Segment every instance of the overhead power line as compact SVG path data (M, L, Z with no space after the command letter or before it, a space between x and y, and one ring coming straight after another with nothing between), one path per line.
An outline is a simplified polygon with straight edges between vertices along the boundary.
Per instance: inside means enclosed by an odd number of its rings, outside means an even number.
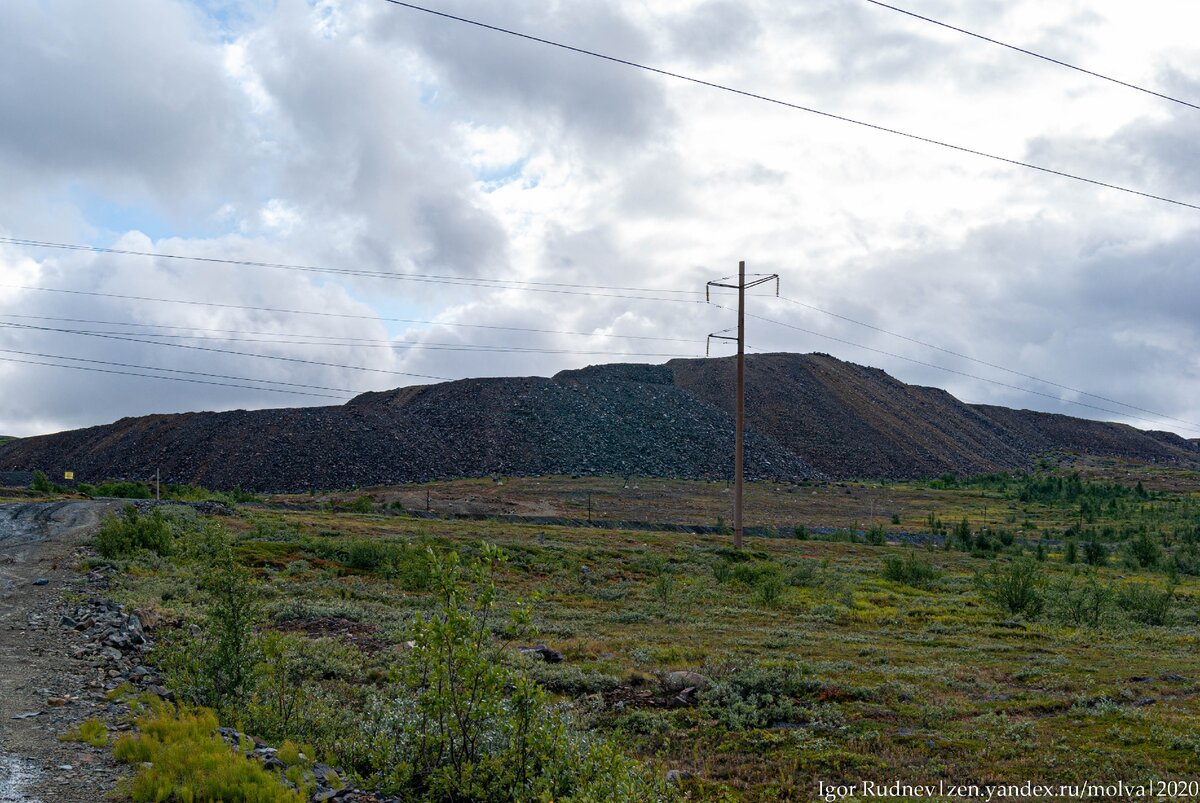
M780 300L893 337L981 365L1105 402L1152 415L1163 421L1171 421L1186 425L1196 431L1200 431L1200 424L1171 416L1152 410L1086 391L984 360L895 332L791 298L781 296Z
M448 377L342 364L277 355L260 354L203 346L169 343L122 335L93 333L84 331L10 323L0 323L0 328L63 333L182 349L228 354L253 358L344 369L380 374L447 381L453 381Z
M309 390L324 390L352 396L360 395L362 391L316 385L220 374L126 363L37 352L31 352L12 349L0 348L1 353L96 364L211 378L229 379L244 382L262 383ZM295 391L270 387L252 388L271 392L295 394ZM324 394L304 393L300 395L316 395L331 398L341 398ZM237 385L236 387L253 387L245 385Z
M972 31L877 0L864 0L873 5L890 10L1002 47L1072 70L1174 103L1200 110L1200 106L1185 100L1162 93L1094 71L1018 46L1007 43Z
M389 280L461 287L477 287L487 289L658 301L680 301L688 303L703 303L699 296L704 295L697 291L548 282L392 272L252 260L153 252L78 244L42 241L0 236L0 243L25 247L52 249L240 266L384 280ZM668 297L633 295L627 293L668 293L677 295Z
M692 343L702 342L695 339L657 336L616 334L494 325L422 320L361 314L253 306L201 301L192 299L174 299L22 285L0 283L0 287L30 291L182 305L197 306L245 311L376 321L388 323L402 323L515 332L624 339L669 342ZM97 321L78 321L90 323L100 323Z
M1080 175L963 146L831 112L667 70L502 27L397 0L383 0L393 5L594 58L737 95L873 130L1036 171L1199 211L1200 205L1091 178Z
M1161 420L1153 420L1085 402L1064 399L1056 395L1014 385L997 380L921 360L823 333L748 312L746 316L768 323L828 340L908 362L921 366L991 384L1024 393L1051 399L1057 402L1069 404L1139 421L1161 427ZM713 305L729 311L737 311L732 308L721 305ZM1188 427L1199 433L1200 429Z
M263 343L267 344L400 350L458 351L468 352L554 354L600 356L676 357L696 356L671 352L631 352L625 351L564 349L430 341L346 337L334 335L312 335L282 332L236 330L80 319L19 315L0 312L0 318L98 324L131 328L141 328L183 330L190 334L181 334L158 332L130 331L54 329L58 331L83 334L105 334L132 335L164 339ZM218 333L218 336L198 335L194 332Z
M255 390L272 390L267 388L246 385L180 377L173 377L76 365L66 365L34 360L21 359L10 357L0 357L0 361L4 362L25 364L120 375L189 383ZM281 390L276 392L290 393L297 395L313 396L337 399L344 402L344 397L301 391L289 391Z

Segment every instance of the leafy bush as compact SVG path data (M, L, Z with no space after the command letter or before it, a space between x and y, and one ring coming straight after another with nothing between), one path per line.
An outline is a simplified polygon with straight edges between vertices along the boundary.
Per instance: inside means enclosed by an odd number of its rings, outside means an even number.
M811 717L803 705L797 703L798 699L810 697L821 688L820 682L808 675L807 670L800 665L787 663L753 664L733 672L702 690L699 695L701 712L732 730L760 728L783 722L788 723L807 722Z
M754 562L738 563L730 566L728 580L740 582L752 588L757 586L764 577L771 575L778 576L781 572L780 564L770 561L752 561Z
M347 508L352 512L365 514L375 512L375 504L370 496L363 495L356 498Z
M223 533L214 528L206 528L206 535L213 541L209 545L209 562L205 565L202 586L209 599L204 612L204 623L196 637L185 631L173 634L160 643L157 658L173 688L186 701L233 714L242 712L256 683L256 666L259 656L259 643L252 630L258 615L257 594L247 570L235 562Z
M261 501L259 497L238 487L228 491L215 491L204 487L187 484L173 484L165 487L164 498L186 501L211 501L220 502L231 505L241 503Z
M771 572L759 576L753 587L753 601L758 607L767 608L773 608L777 606L782 597L784 589L784 584L779 572Z
M787 697L778 693L764 692L747 692L728 682L720 681L713 684L701 693L701 712L731 730L746 730L766 727L777 722L794 722L798 718L799 708Z
M506 625L497 615L493 568L506 559L499 550L484 544L479 558L463 565L454 551L443 557L429 554L437 606L432 616L418 620L413 633L414 645L395 685L376 701L377 710L363 720L377 782L408 799L427 801L519 801L556 799L586 801L618 799L667 800L672 791L606 742L592 739L574 730L569 720L551 706L545 692L531 679L508 668L502 659L504 642L492 639L495 631L510 639L527 630L530 610L524 605L515 606Z
M797 562L790 563L787 567L784 579L787 585L797 587L807 587L815 585L818 581L818 564L812 560L802 560Z
M379 541L368 539L355 539L347 545L345 564L351 568L371 571L379 568L387 562L389 556L387 547Z
M140 717L137 723L140 734L123 736L114 747L114 756L120 761L140 768L129 783L128 794L137 803L156 803L167 800L186 801L225 801L229 803L304 803L308 798L306 786L296 789L286 787L279 777L230 747L215 733L219 721L211 711L161 707Z
M886 544L886 538L887 534L885 529L882 525L874 524L869 527L865 532L865 539L868 544L879 546Z
M1083 555L1084 561L1090 565L1097 566L1102 566L1107 564L1108 558L1108 549L1094 534L1083 544Z
M105 516L95 538L95 547L100 554L107 558L125 557L144 551L160 555L170 554L172 548L171 527L160 510L156 509L147 515L141 515L133 505L127 505L120 516Z
M1151 538L1147 531L1143 530L1127 545L1129 553L1137 567L1146 568L1153 568L1159 565L1161 558L1161 549Z
M941 572L930 562L917 557L915 553L909 552L903 557L892 555L885 557L882 573L884 578L890 581L920 588L932 588L940 578Z
M1089 572L1083 582L1077 582L1077 577L1067 576L1050 584L1047 590L1047 609L1051 617L1057 620L1077 627L1084 626L1096 628L1105 625L1110 618L1114 597L1112 584L1102 585L1094 572Z
M1070 564L1074 564L1078 561L1077 546L1075 541L1071 539L1068 539L1065 544L1063 558L1065 563Z
M584 670L579 667L565 663L551 664L544 661L541 656L526 659L524 668L527 674L544 688L553 692L575 696L611 691L620 685L620 678L595 670Z
M153 496L148 485L144 483L120 481L103 483L96 487L93 495L103 497L135 499L149 499Z
M49 479L45 472L36 469L33 473L33 479L30 485L30 489L36 492L43 493L50 493L54 491L54 486Z
M1131 583L1121 589L1116 598L1118 607L1135 621L1146 625L1161 626L1168 624L1170 620L1175 597L1175 587L1173 583L1162 589L1157 589L1147 584Z
M1042 587L1044 583L1043 571L1036 561L1026 558L1005 563L995 563L985 572L977 574L975 580L977 587L985 599L1004 612L1014 615L1024 615L1032 618L1039 614L1043 607Z

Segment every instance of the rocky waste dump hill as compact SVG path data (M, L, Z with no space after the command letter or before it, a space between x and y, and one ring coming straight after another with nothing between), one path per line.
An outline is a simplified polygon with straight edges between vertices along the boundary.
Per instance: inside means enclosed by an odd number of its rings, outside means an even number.
M343 406L147 416L0 445L0 471L46 470L52 477L70 469L79 481L150 478L159 467L165 481L264 491L344 488L485 475L631 475L720 480L732 475L734 359L673 360L663 365L610 364L559 373L553 377L471 379L360 395ZM750 477L791 481L826 478L910 478L1027 468L1047 451L1066 450L1168 464L1200 466L1200 445L1171 434L1062 416L963 403L942 390L903 384L880 370L847 363L822 354L755 354L747 358L747 472Z
M952 472L961 476L1007 469L1028 469L1038 457L1052 451L1071 451L1153 463L1200 466L1199 445L1172 433L1139 430L1130 426L1033 411L964 403L941 389L904 384L879 369L856 365L822 354L756 354L747 359L746 411L748 426L800 455L817 470L838 478L921 478ZM732 412L735 366L732 360L672 360L663 367L671 371L673 383L715 406Z

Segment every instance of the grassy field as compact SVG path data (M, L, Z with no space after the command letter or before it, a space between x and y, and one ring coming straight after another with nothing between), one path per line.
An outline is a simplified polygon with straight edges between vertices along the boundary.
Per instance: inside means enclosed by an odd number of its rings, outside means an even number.
M245 727L307 742L321 755L364 778L381 777L365 746L370 731L360 725L403 667L415 619L438 605L428 578L428 554L476 556L486 541L510 556L495 572L500 609L533 597L538 641L565 657L553 665L505 647L503 661L563 702L580 731L607 737L660 776L671 768L692 774L679 789L694 800L809 800L822 782L1068 783L1200 779L1200 681L1195 670L1200 604L1195 546L1200 530L1196 493L1188 477L1109 465L1087 473L1096 483L1068 476L901 484L751 485L748 523L808 527L807 538L756 539L735 553L727 536L408 517L393 504L436 511L585 517L589 490L595 517L711 524L724 515L729 496L720 484L556 478L475 480L319 497L277 498L222 519L237 564L249 571L261 633L283 631L306 659L293 677L303 708L282 727L250 703L231 709ZM178 543L169 556L120 557L119 596L164 622L203 621L212 596L186 544ZM927 532L931 513L945 534L928 544L866 543L871 531ZM204 523L182 512L174 524L177 541L194 538ZM816 527L839 528L813 537Z

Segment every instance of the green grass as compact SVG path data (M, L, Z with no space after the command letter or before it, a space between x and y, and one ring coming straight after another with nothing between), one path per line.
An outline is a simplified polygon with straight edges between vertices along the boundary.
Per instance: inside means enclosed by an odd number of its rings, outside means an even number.
M497 574L500 609L537 594L534 616L542 641L565 655L563 664L535 663L510 655L550 691L571 702L580 722L652 765L690 770L692 800L808 799L817 783L850 777L911 782L972 779L1070 781L1131 777L1200 778L1200 691L1191 654L1200 630L1200 580L1187 573L1167 576L1168 560L1188 545L1173 530L1198 522L1195 492L1167 489L1095 520L1118 529L1107 565L1088 567L1065 564L1059 543L1043 542L1040 562L1032 544L1005 546L997 531L1031 519L1037 530L1069 527L1080 516L1077 501L1022 502L1011 488L954 486L898 485L750 486L752 519L827 527L875 493L878 521L889 530L915 529L932 509L945 521L995 528L984 549L973 535L969 549L913 548L832 540L754 539L738 554L727 537L470 521L427 520L333 509L259 509L231 522L236 559L251 570L267 624L292 627L313 650L297 669L302 708L277 735L305 741L352 772L364 766L343 736L350 724L370 717L370 689L401 663L414 620L433 603L422 556L426 548L474 555L484 539L511 556ZM197 605L195 567L180 558L158 563L148 562L123 578L120 593L128 603L188 618ZM547 507L572 497L582 480L506 480L503 487L485 479L436 485L444 504L453 490L465 500L490 488L515 507L542 497ZM654 482L667 511L680 510L681 521L712 517L727 498L716 484ZM683 708L662 707L658 677L675 669L700 672L712 683ZM1159 541L1164 559L1159 569L1127 564L1119 529L1144 525ZM645 484L622 502L622 480L604 480L614 494L605 505L612 516L646 512ZM987 579L1039 595L1040 606L1007 609L1004 593L990 594ZM372 492L375 502L424 509L424 488ZM329 638L329 624L370 634L377 643ZM1009 574L1015 565L1037 575L1030 590ZM1074 615L1071 606L1099 605L1102 616ZM888 525L894 509L904 525Z
M215 732L218 722L210 711L178 711L169 707L161 707L138 718L138 734L124 736L114 744L114 755L120 761L138 768L128 784L128 796L136 803L153 803L170 800L186 803L206 801L227 801L231 803L304 803L307 799L304 789L294 790L284 785L279 777L230 748Z
M59 737L60 741L82 742L95 747L104 747L108 740L108 734L106 726L96 718L89 718L76 727L70 729Z

